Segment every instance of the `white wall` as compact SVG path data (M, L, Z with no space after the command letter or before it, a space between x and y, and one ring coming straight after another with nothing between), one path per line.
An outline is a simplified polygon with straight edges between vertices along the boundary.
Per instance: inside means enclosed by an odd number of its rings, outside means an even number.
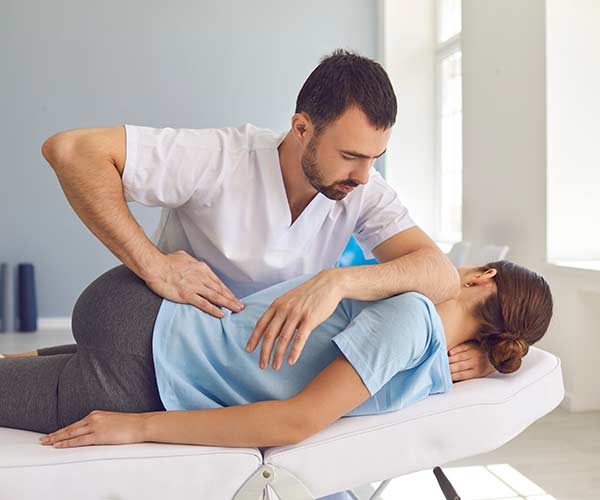
M464 239L473 241L475 246L485 243L507 244L511 247L509 258L527 266L538 268L545 262L546 184L545 86L544 0L523 1L519 0L463 0L462 46L463 54L463 231Z
M433 193L434 143L434 6L434 0L383 0L378 3L382 10L380 18L380 61L388 72L398 100L398 116L388 146L385 164L386 179L396 190L417 224L426 232L433 236L435 218Z
M539 343L540 347L555 353L561 358L567 395L562 405L572 410L600 409L600 395L595 376L600 347L600 273L552 266L546 263L547 178L546 173L547 157L556 154L556 145L548 143L546 135L546 13L544 0L463 0L462 46L463 56L463 136L464 182L463 224L464 238L478 244L492 242L511 245L508 258L541 273L548 281L553 292L555 309L549 331ZM589 22L586 18L597 17L593 22L597 27L600 22L592 1L576 0L569 2L549 0L549 34L553 33L557 19L552 19L556 5L575 4L580 11L577 19L571 18L570 30L586 29ZM580 54L572 53L573 65L588 66L592 62ZM571 124L567 133L575 141L586 134L577 135L581 127ZM591 152L581 151L580 161L586 164L598 157ZM575 234L593 229L575 225ZM548 46L549 51L556 51L551 40ZM552 108L548 119L553 119Z
M600 3L596 0L546 0L547 111L548 181L548 260L600 259L600 156L598 141L600 130L600 36ZM600 393L596 380L597 365L600 354L600 273L548 265L548 271L553 278L558 303L554 334L549 340L555 350L563 355L566 362L567 388L565 406L574 410L600 409Z
M548 115L547 119L548 141L548 256L551 261L564 260L600 260L600 147L600 69L600 2L596 0L547 0L547 77Z
M66 0L56 2L5 0L0 1L0 111L4 117L0 122L1 153L0 180L0 260L14 266L19 262L34 262L40 317L68 317L80 292L101 273L121 262L89 231L70 206L54 173L41 154L40 147L46 138L62 130L86 127L112 126L125 123L158 127L193 128L237 126L248 122L282 132L289 129L299 89L322 57L340 46L370 57L375 57L376 3L363 0L261 0L253 2L234 0L182 0L175 2L138 0L89 2ZM128 206L145 231L151 235L159 220L160 210L132 203Z

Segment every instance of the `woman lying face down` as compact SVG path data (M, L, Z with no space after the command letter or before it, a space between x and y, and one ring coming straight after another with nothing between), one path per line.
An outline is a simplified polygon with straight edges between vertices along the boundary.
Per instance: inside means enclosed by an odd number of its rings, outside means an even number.
M161 299L125 266L118 266L99 277L81 294L73 311L73 334L77 342L61 355L58 347L51 354L28 358L0 359L0 425L50 433L41 443L62 447L145 442L157 442L242 447L264 447L298 443L342 417L393 412L433 394L451 391L452 383L447 350L467 340L479 341L498 371L508 373L517 370L529 346L545 334L552 312L552 300L548 284L538 275L511 262L501 261L478 267L459 267L462 285L458 298L436 305L420 293L408 292L376 301L342 300L332 315L313 331L295 365L284 364L280 370L261 370L258 366L259 351L248 352L243 348L257 320L276 297L311 277L314 272L272 286L242 299L246 307L239 313L228 313L220 320L192 306ZM32 419L31 394L40 407ZM46 387L33 381L45 380Z

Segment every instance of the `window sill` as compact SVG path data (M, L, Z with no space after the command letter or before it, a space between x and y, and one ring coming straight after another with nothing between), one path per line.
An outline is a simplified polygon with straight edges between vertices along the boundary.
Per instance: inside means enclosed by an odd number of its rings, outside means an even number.
M565 268L582 270L589 271L600 271L600 260L561 260L557 261L552 261L548 262L549 265L561 268Z

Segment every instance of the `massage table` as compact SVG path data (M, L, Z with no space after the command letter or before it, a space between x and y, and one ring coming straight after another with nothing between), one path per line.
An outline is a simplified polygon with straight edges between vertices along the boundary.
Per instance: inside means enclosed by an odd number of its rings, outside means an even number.
M242 448L152 443L92 446L58 449L37 443L40 433L0 427L0 500L135 500L310 500L340 492L349 498L376 500L393 477L441 466L455 460L491 451L507 443L534 422L558 406L564 395L560 358L542 349L531 347L519 371L511 374L495 373L485 378L456 382L450 392L431 396L402 410L371 416L342 417L326 428L295 445L259 448ZM383 480L376 490L369 484Z

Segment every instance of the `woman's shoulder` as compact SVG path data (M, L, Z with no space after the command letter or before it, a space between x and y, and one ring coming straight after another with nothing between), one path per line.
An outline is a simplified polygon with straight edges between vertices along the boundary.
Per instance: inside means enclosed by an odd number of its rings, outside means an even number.
M393 310L396 318L406 324L419 325L427 329L430 333L439 328L440 320L435 305L430 298L420 292L412 291L408 291L390 297L383 300L389 302L390 306L388 309Z
M403 292L381 300L392 302L397 305L404 307L424 310L428 310L435 307L432 301L425 295L416 291L410 291L406 292Z

